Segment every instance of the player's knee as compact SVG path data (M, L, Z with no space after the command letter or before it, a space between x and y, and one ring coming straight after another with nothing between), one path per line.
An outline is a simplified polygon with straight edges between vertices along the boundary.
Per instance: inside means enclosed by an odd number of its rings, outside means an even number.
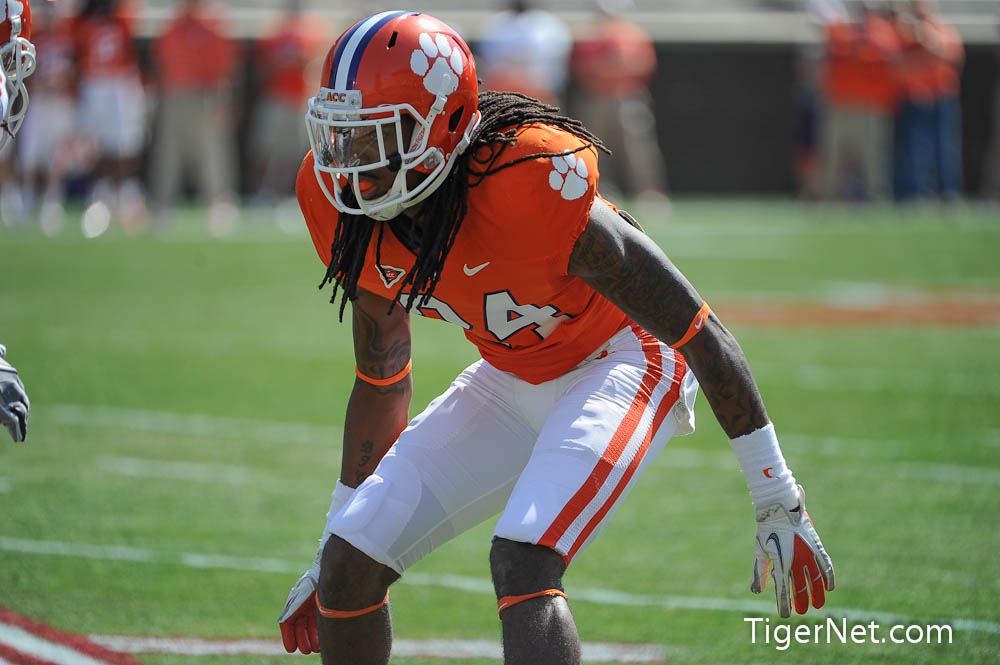
M566 567L563 557L548 547L513 541L502 538L494 538L490 554L491 570L497 597L534 593L546 589L561 589L561 579Z
M388 586L399 577L397 573L383 564L377 562L344 540L334 535L327 542L322 555L319 583L317 591L321 604L330 608L349 610L374 604L384 597Z

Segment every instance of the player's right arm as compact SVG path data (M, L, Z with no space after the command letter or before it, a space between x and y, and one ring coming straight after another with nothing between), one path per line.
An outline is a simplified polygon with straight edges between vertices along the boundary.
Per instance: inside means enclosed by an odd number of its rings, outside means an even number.
M409 373L411 341L409 314L386 298L359 289L357 297L351 302L355 357L357 366L356 378L347 409L340 481L336 484L318 552L311 568L304 573L290 591L283 611L278 620L284 646L291 653L297 650L304 654L319 652L316 620L315 593L319 578L323 546L331 533L330 522L350 498L355 488L371 474L407 423L413 382Z
M355 488L370 474L407 424L412 390L412 379L408 371L396 380L388 382L409 368L411 357L411 333L409 317L402 307L381 296L359 289L357 298L352 301L352 321L357 375L347 408L341 474L341 483Z

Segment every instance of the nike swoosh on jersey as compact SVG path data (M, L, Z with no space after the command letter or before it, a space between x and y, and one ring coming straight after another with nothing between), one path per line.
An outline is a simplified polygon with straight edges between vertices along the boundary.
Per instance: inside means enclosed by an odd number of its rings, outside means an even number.
M464 273L468 276L473 276L486 267L491 263L487 261L471 269L466 263L463 266Z
M697 322L694 327L695 330L700 330L703 324L705 319L704 315L703 314L702 316L700 316Z

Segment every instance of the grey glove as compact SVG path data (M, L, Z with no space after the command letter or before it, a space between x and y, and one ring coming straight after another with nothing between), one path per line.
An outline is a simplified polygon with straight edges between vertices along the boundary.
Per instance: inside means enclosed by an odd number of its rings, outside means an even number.
M7 349L0 343L0 422L7 430L15 442L23 441L26 436L26 430L30 407L30 403L23 384L19 377L16 369L3 359Z

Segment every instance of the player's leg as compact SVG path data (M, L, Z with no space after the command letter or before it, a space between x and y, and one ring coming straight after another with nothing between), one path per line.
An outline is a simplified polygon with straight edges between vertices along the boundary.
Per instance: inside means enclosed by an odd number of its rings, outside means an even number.
M674 433L685 434L693 430L692 410L697 384L681 357L642 331L626 330L612 338L607 354L588 361L551 385L563 393L550 409L530 458L497 525L491 559L502 624L507 665L529 662L577 663L580 656L576 630L561 583L564 567L594 539L621 504L641 474ZM537 390L549 389L544 383Z
M374 471L355 491L349 501L330 522L332 536L323 553L318 599L329 612L318 617L320 648L325 663L387 663L391 645L391 621L386 597L389 585L410 566L441 544L501 511L531 452L537 432L525 424L516 407L505 400L513 391L513 377L479 361L461 374L449 388L410 423Z
M317 628L321 646L322 662L326 665L381 665L389 662L392 640L391 613L387 595L389 585L400 576L390 568L375 561L339 537L331 536L324 549L317 595L319 604Z
M491 570L500 609L505 665L525 665L533 663L545 663L549 665L577 665L580 661L580 638L566 598L562 594L562 576L566 566L564 559L551 548L502 538L495 538L491 550Z

